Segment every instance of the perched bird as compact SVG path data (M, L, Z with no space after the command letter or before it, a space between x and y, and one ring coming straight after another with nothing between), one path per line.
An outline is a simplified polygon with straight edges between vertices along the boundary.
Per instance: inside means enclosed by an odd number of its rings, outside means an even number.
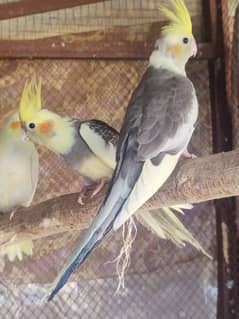
M27 83L21 97L19 112L22 128L30 139L34 142L43 145L64 159L71 167L79 172L85 179L87 184L94 184L94 189L92 196L99 192L104 185L112 176L116 163L115 151L118 140L118 132L104 122L97 120L82 121L68 117L62 117L57 114L46 109L41 109L41 82L37 83L34 79L28 85ZM88 186L81 191L79 202L83 204L82 198Z
M112 228L117 229L164 184L174 169L181 155L185 151L193 133L198 114L198 104L193 83L186 77L185 66L190 57L196 55L197 51L196 43L192 33L192 25L190 16L183 0L169 1L171 7L161 8L169 21L168 25L163 28L161 37L158 43L158 49L151 54L149 66L131 98L120 134L120 141L117 152L117 165L105 200L96 217L66 265L59 275L48 299L50 301L64 285L72 273L83 262L96 246Z
M85 259L96 245L112 228L117 229L146 201L159 189L171 174L181 154L187 147L192 135L197 118L198 110L197 101L193 85L185 73L185 65L189 58L196 54L196 44L192 34L191 19L183 1L173 1L174 12L164 7L164 12L171 22L164 28L158 49L153 52L150 59L150 65L145 73L141 82L131 98L120 136L120 144L118 148L118 157L117 166L106 198L97 216L69 262L62 272L48 300L50 300L66 282L70 275Z
M26 207L30 205L37 187L39 172L39 168L38 153L34 145L31 141L25 141L22 139L20 122L18 116L18 112L14 112L14 113L6 116L0 128L0 208L0 212L4 213L11 212L13 216L17 208L22 206ZM33 246L32 241L26 240L26 241L15 244L10 241L0 253L5 254L6 253L11 261L16 257L22 260L22 252L31 255Z

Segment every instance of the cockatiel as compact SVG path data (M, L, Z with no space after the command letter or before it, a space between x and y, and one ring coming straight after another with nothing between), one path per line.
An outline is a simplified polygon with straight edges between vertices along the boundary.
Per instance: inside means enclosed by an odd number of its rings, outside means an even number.
M21 133L21 128L18 116L18 112L14 112L7 116L3 121L3 123L0 128L0 208L0 212L5 213L10 212L14 213L17 208L21 206L28 207L31 203L35 193L38 181L39 171L38 153L33 143L29 141L23 141ZM33 246L32 241L28 240L15 244L10 242L5 244L4 249L0 250L0 255L7 254L11 262L17 257L21 260L23 251L26 255L31 255Z
M55 283L48 300L51 300L64 285L72 273L83 262L96 246L112 228L116 230L164 184L174 169L181 155L187 147L193 133L198 114L198 104L193 83L186 77L185 66L190 57L196 55L197 49L196 43L192 33L192 25L190 16L183 0L168 1L172 5L161 9L169 20L169 24L163 28L161 37L158 43L158 49L153 52L150 58L149 66L131 98L120 134L120 141L117 152L117 165L105 200L96 217L65 267L60 273Z
M112 176L116 163L115 151L118 140L118 132L114 129L103 122L98 120L81 121L70 117L62 117L57 114L46 109L41 109L41 82L37 83L37 80L33 80L25 86L20 103L19 113L22 129L31 140L46 147L64 159L72 168L76 170L90 183L96 183L96 187L92 195L98 193L103 186L105 181L109 180ZM78 200L82 203L82 197Z
M61 155L72 167L77 169L82 174L93 180L111 178L116 165L116 148L119 141L119 133L114 129L105 123L97 120L90 120L82 122L79 120L67 118L62 118L58 115L45 109L41 109L41 81L39 83L32 81L25 87L21 101L20 114L23 128L27 134L33 141L41 143L51 149L56 153ZM192 205L181 205L180 207L164 208L159 209L158 212L152 211L145 213L139 213L138 220L147 228L158 236L164 239L170 239L178 245L183 246L185 242L189 242L196 248L206 254L206 253L197 241L193 238L192 234L188 231L174 214L171 209L178 211L182 213L182 209L191 209ZM72 131L72 127L75 131L75 135L73 139L69 139L69 151L63 154L60 152L61 144L58 149L54 144L58 143L56 137L59 133L61 139L64 134L68 136L67 130ZM45 129L48 125L52 130L51 134ZM88 167L86 171L82 169L82 166ZM57 129L59 124L61 129ZM65 123L64 127L61 123ZM54 138L51 142L52 136Z

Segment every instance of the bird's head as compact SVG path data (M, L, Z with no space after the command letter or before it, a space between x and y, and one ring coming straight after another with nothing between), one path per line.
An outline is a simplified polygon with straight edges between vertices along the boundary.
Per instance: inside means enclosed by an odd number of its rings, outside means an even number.
M195 39L192 32L192 24L189 12L183 0L169 0L170 7L161 7L161 10L168 20L168 24L162 28L162 34L160 38L156 43L156 50L152 54L150 60L150 64L154 66L159 65L164 63L159 60L163 60L164 57L173 65L177 68L184 70L186 64L190 57L197 55L197 47Z
M65 152L65 148L62 136L65 132L66 137L71 125L69 119L61 117L57 114L46 109L42 109L41 92L41 81L39 80L33 79L30 83L26 83L21 97L19 109L19 118L21 122L21 128L29 138L32 141L43 145L56 152L63 153Z

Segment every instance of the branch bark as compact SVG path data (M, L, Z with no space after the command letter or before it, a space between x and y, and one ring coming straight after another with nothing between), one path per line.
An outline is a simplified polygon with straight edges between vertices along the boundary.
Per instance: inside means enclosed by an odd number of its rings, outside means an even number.
M183 203L197 203L210 200L239 195L239 149L230 152L211 155L207 157L191 160L181 161L172 175L162 188L140 209L138 213L142 213L146 210ZM66 195L49 200L29 208L20 209L11 222L7 213L0 218L0 247L8 244L10 240L15 241L30 239L37 239L60 233L67 231L78 230L80 231L87 228L96 214L98 209L104 198L107 187L105 187L103 191L92 199L88 199L83 207L77 203L78 194L74 194Z

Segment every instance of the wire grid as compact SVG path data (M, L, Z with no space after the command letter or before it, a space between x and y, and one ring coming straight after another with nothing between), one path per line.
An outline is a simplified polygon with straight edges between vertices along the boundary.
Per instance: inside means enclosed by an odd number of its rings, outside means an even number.
M239 132L238 128L239 120L239 53L239 45L239 0L231 0L226 2L222 2L223 22L225 53L226 72L227 94L227 99L231 110L232 118L233 140L233 145L236 149L239 145ZM232 279L230 285L225 287L229 288L230 303L229 308L232 318L237 318L239 314L238 295L239 297L239 275L238 271L239 253L239 201L237 197L236 202L236 207L235 212L236 216L236 226L232 225L230 227L236 231L237 227L237 232L234 236L234 240L231 238L230 257L231 260L230 271L228 269L228 275L231 271Z
M205 248L214 257L213 262L189 246L183 249L179 249L169 242L160 240L138 224L138 235L133 247L131 264L126 277L126 290L117 295L115 293L118 282L115 270L115 264L107 263L117 256L122 244L121 231L110 234L73 276L70 281L51 304L42 304L42 298L46 291L49 283L53 280L72 251L80 234L73 232L39 240L34 243L34 258L25 258L22 263L10 263L6 260L1 263L2 272L0 276L0 299L1 307L0 312L3 318L26 318L30 317L51 318L120 318L125 319L144 318L176 319L180 318L195 319L216 318L217 289L217 275L215 217L213 205L206 203L195 208L180 218ZM105 121L117 128L120 128L127 103L145 69L147 64L139 61L125 62L121 61L35 60L0 60L0 116L17 106L25 81L35 74L43 78L43 106L60 114L81 118L97 118ZM81 183L79 176L68 168L57 156L40 148L41 178L34 202L39 202L60 194L77 191ZM212 137L207 62L192 62L188 68L188 72L196 87L200 105L199 121L190 147L191 151L200 156L211 153L212 149Z
M85 5L67 9L38 14L0 21L0 39L36 39L60 35L72 33L77 33L101 30L116 26L139 26L137 30L138 37L141 38L143 30L143 25L154 22L158 22L164 19L161 14L159 8L162 3L168 1L164 0L110 0L95 4ZM199 33L202 28L201 14L202 10L202 0L185 0L188 6L193 19L196 35Z
M227 96L230 108L232 113L233 137L233 141L234 147L239 147L239 132L238 128L239 118L239 97L238 93L239 89L239 82L238 78L239 70L239 59L238 55L239 41L238 35L239 27L239 0L231 0L226 3L222 2L223 16L224 37L225 49L226 69L227 91ZM239 214L237 214L237 219L238 233L239 231Z

